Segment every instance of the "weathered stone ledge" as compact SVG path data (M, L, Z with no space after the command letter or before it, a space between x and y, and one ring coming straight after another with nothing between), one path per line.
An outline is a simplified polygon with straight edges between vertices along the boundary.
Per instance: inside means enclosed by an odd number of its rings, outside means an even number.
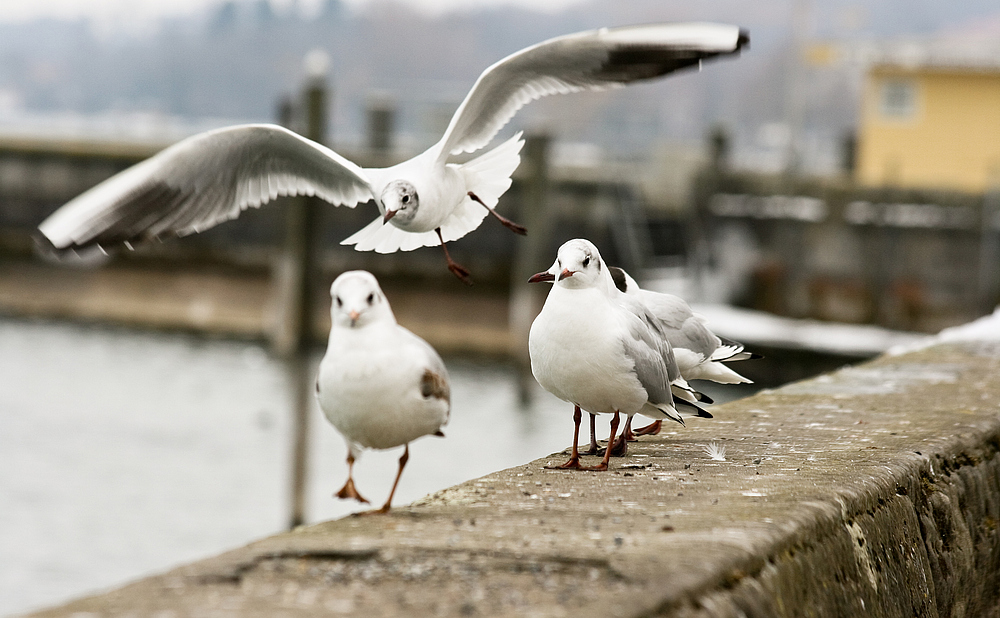
M952 342L874 361L715 408L713 420L692 420L687 427L632 444L627 460L615 460L610 473L544 470L566 456L559 454L452 487L384 517L353 517L306 527L100 595L34 614L38 616L514 616L999 616L1000 604L1000 342ZM703 448L712 441L725 448L725 461L711 460Z

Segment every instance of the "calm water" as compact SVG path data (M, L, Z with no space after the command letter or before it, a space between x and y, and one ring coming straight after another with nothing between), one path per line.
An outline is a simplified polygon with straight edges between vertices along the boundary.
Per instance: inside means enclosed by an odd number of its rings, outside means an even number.
M54 604L219 552L282 530L286 520L290 397L284 368L258 344L51 323L0 320L0 616ZM518 406L515 376L509 368L467 362L449 362L453 383L453 412L446 439L425 438L415 442L395 503L402 504L453 484L561 450L571 439L571 408L539 389L533 404L524 410ZM313 522L345 515L359 506L330 497L346 477L346 445L316 408L314 412L309 491L309 519ZM387 495L401 450L366 453L355 467L359 490L378 505Z

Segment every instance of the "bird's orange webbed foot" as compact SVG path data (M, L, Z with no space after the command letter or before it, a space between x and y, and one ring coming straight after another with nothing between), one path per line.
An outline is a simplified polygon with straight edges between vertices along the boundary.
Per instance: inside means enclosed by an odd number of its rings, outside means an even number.
M662 420L658 420L644 427L636 429L633 433L637 436L644 435L656 435L660 432L662 424Z
M556 470L569 469L578 470L582 470L583 468L580 463L579 457L578 455L570 458L568 461L563 464L552 466L545 466L544 469Z
M467 285L473 285L473 280L471 279L470 272L466 268L455 262L449 259L448 264L448 269L460 280Z
M359 502L368 504L370 502L358 493L352 478L349 477L345 484L335 495L337 498L344 499L354 499Z

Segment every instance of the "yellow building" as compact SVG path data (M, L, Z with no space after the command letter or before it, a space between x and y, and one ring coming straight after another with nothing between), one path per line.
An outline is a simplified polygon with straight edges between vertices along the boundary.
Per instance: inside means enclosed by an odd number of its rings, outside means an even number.
M952 189L977 193L1000 189L1000 64L972 66L951 66L927 62L908 66L898 63L875 64L867 73L858 140L856 179L864 185Z

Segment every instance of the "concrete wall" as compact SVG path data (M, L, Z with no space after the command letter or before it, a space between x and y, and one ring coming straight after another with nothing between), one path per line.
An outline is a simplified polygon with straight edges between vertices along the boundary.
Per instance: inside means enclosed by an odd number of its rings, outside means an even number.
M355 517L309 526L103 594L33 614L38 617L163 615L182 616L599 616L604 617L997 616L1000 611L1000 361L1000 318L934 347L891 356L714 408L715 419L699 419L630 445L629 456L604 473L549 470L543 466L562 462L565 451L438 492L387 516ZM708 456L711 442L724 449L723 459ZM568 438L572 409L566 408Z

